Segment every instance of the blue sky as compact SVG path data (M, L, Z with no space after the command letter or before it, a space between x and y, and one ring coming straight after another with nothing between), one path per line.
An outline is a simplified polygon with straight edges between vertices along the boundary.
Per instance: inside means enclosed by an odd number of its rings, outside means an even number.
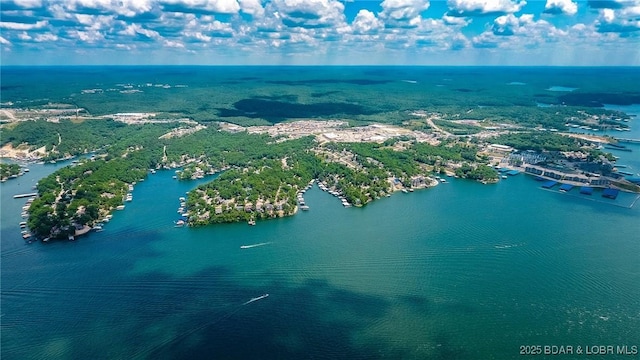
M450 65L633 65L640 66L640 0L391 0L377 1L337 0L0 0L0 40L2 65L144 64L264 64L285 65L308 64Z

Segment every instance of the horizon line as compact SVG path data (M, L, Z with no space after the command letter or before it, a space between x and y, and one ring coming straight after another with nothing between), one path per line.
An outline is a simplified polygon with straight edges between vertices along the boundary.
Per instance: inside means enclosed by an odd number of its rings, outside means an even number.
M473 65L429 64L431 65L407 64L306 64L50 64L46 65L42 64L0 64L0 68L18 67L22 68L45 67L424 67L422 68L435 67L463 68L467 67L486 68L585 68L640 68L640 65L495 65L491 64Z

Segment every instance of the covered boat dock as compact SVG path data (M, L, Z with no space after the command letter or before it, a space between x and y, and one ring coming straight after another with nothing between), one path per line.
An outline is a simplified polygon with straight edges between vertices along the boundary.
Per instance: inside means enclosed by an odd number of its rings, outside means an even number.
M618 195L619 191L619 190L611 188L608 188L603 190L602 197L613 199L616 199Z
M593 193L593 189L592 187L584 186L580 188L580 192L581 194L590 195Z

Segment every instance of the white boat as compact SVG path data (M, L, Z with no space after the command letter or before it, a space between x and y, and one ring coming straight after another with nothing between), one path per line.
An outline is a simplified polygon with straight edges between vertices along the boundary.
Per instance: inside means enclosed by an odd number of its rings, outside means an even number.
M270 295L268 294L264 294L264 295L250 299L250 300L242 304L245 305L246 305L253 302L263 299L267 298Z
M255 244L249 245L244 245L240 246L240 249L248 249L256 247L258 247L270 244L270 242L264 242L262 243Z
M116 210L123 210L125 209L125 205L120 205L116 207Z

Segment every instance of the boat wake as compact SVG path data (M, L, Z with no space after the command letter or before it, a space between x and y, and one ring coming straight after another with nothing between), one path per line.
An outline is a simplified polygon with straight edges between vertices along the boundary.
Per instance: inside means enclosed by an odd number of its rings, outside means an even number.
M268 297L270 295L268 294L264 294L264 295L257 297L251 299L242 304L242 305L246 305L256 301L264 299Z
M516 244L511 244L499 245L495 245L494 248L499 249L505 249L522 246L526 244L523 243L520 243Z
M249 245L243 245L239 247L242 249L248 249L252 248L267 245L272 243L270 242L262 242L264 243L260 243Z

